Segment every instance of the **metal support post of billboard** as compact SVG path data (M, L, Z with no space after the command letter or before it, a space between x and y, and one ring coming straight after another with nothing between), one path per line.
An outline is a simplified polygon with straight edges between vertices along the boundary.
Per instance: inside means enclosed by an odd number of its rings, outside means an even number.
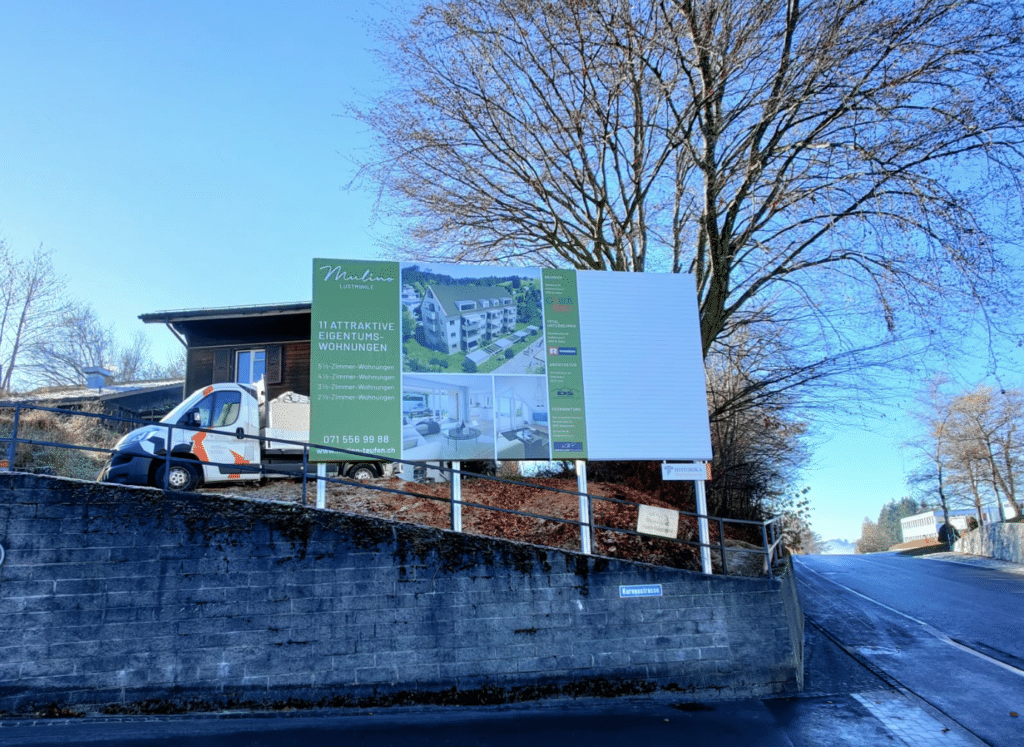
M695 480L696 505L698 516L698 530L701 558L701 569L703 573L712 574L709 527L704 480Z
M451 464L453 470L450 475L451 517L451 530L462 532L461 475L459 471L461 468L461 462L454 460Z
M326 463L320 461L317 465L316 476L317 474L316 489L316 507L320 509L324 509L326 505L326 474Z
M586 554L592 554L592 542L591 529L592 521L590 497L587 493L587 477L586 460L575 460L577 479L577 489L579 493L579 508L581 540L581 551Z

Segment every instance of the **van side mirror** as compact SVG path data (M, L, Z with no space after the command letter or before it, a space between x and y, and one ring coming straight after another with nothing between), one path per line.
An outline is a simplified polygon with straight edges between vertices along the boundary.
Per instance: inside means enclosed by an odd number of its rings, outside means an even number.
M185 412L180 421L181 425L196 427L200 427L202 423L201 411L196 407Z

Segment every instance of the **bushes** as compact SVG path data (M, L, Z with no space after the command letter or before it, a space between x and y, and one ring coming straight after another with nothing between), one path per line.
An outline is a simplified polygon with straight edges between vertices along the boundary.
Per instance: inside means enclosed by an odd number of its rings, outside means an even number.
M21 440L65 444L98 449L112 449L121 435L109 428L101 418L79 416L25 409L20 414L17 437ZM66 477L94 480L109 455L103 451L87 451L33 443L29 444L18 443L12 469L24 471L42 471ZM0 438L9 438L13 430L13 409L0 409ZM7 458L8 443L0 443L0 458ZM98 408L90 408L83 412L98 412Z

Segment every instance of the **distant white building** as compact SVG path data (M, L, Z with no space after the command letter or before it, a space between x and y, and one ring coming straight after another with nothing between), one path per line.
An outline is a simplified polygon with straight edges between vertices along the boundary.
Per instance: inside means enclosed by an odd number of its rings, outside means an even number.
M410 311L414 312L418 311L422 300L418 292L414 286L407 284L402 287L401 301Z
M901 529L904 543L920 540L931 539L938 539L938 530L943 522L943 512L939 510L934 510L901 519ZM951 524L961 533L967 532L968 518L976 517L976 511L972 509L957 509L949 511ZM986 523L994 523L1000 520L997 508L988 508L983 511L983 516ZM1012 506L1008 505L1003 508L1007 518L1015 516Z

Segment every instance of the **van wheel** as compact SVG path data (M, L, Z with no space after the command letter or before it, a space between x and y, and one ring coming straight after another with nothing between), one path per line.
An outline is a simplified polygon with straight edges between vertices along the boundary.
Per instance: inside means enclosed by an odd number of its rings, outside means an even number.
M199 471L192 465L188 463L176 463L171 465L170 471L167 477L167 486L168 490L183 492L195 489L200 485ZM156 487L164 488L164 477L166 470L166 465L161 465L156 472Z
M353 479L361 482L374 479L378 476L373 467L363 465L352 468L349 473L349 477Z

